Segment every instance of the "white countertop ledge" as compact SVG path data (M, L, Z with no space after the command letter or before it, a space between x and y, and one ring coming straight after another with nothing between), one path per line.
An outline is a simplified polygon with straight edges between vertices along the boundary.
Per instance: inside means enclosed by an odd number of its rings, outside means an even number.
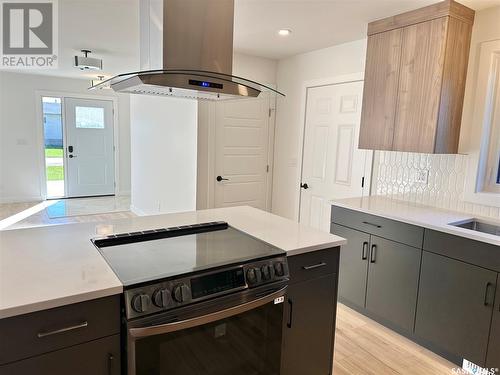
M122 284L89 239L99 235L128 232L214 221L226 221L232 226L250 235L286 251L289 256L343 245L347 241L340 237L319 231L284 218L248 206L213 209L164 215L145 216L105 222L58 225L33 228L0 231L0 319L121 293L123 289Z
M418 204L396 200L382 196L371 196L367 197L362 197L331 200L331 204L337 206L398 221L466 238L495 245L500 247L500 237L495 235L480 232L454 226L450 224L469 220L475 218L500 225L500 222L493 219L484 218L466 213L455 212Z

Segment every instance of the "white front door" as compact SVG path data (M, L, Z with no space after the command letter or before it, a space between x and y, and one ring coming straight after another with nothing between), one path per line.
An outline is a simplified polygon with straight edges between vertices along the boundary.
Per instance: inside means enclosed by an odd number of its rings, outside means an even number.
M300 222L328 232L330 228L331 199L361 196L369 194L372 152L358 149L358 144L361 110L363 82L355 82L308 88L307 93L306 114L303 153L300 204Z
M113 101L103 100L65 98L66 158L66 197L106 195L114 194L115 187L113 125Z
M221 207L247 205L262 209L269 209L269 137L270 111L270 98L264 94L262 98L224 101L216 103L215 130L215 179L214 199L215 207Z

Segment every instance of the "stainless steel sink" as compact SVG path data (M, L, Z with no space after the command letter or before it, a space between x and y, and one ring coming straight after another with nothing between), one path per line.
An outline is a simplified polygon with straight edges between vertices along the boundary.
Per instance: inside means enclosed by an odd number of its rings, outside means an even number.
M472 219L470 220L457 222L448 224L450 225L458 227L476 231L494 235L500 236L500 225L492 223L477 219Z

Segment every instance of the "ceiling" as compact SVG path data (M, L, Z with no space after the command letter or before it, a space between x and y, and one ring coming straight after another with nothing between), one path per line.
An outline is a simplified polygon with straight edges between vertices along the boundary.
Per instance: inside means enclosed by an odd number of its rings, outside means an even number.
M236 0L234 45L236 50L248 54L275 59L279 59L306 52L360 39L365 37L368 22L432 4L437 0ZM500 0L459 0L463 3L477 10L496 5L500 5ZM292 29L292 34L287 37L278 36L277 31L282 28Z
M366 27L368 22L434 3L437 0L235 0L235 20L234 43L236 52L274 59L278 59L366 37ZM107 76L137 70L139 66L139 25L138 4L140 0L59 0L59 68L55 70L37 70L32 73L83 78L94 78L101 73ZM81 72L72 67L73 57L82 49L89 49L93 51L93 57L103 58L103 72ZM462 0L463 3L477 10L500 4L500 0ZM283 27L293 30L289 37L280 37L276 32Z

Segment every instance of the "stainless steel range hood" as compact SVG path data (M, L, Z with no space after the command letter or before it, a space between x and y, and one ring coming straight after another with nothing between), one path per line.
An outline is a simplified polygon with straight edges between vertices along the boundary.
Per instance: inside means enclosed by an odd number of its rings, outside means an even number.
M243 97L256 97L263 91L273 92L280 95L284 95L270 87L245 78L232 76L234 0L141 0L141 67L146 69L136 72L121 74L94 86L93 89L109 86L116 91L138 94L173 96L213 100L219 100Z

